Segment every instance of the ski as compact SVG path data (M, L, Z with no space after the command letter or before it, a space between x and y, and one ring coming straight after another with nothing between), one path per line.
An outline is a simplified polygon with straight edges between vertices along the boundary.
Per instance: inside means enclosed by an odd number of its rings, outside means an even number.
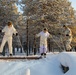
M42 58L39 56L0 56L0 60L18 60L16 59L20 60L22 59L33 60L37 60Z

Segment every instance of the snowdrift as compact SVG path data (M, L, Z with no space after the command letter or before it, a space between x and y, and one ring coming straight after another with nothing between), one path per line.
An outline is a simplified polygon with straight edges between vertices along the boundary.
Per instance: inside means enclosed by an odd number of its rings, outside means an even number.
M74 52L61 52L63 53L55 54L51 53L47 54L47 56L48 57L37 60L26 60L22 61L20 60L16 61L12 61L0 60L0 75L76 75L76 53ZM64 74L61 68L61 65L59 64L65 65L63 66L69 67L69 70Z
M57 53L55 56L53 53L49 53L49 55L48 53L46 58L44 58L37 60L28 60L20 61L22 60L18 61L20 60L16 61L12 61L0 60L0 75L62 75L63 73L60 67L60 64L57 58Z
M59 63L66 67L69 67L69 70L63 75L76 75L76 52L63 52L58 55L58 60L61 62Z

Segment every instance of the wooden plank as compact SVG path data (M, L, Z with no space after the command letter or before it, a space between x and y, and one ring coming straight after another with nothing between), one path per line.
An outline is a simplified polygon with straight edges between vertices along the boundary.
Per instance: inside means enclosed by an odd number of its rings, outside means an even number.
M41 58L42 57L36 56L32 57L34 56L6 56L8 57L4 56L0 56L0 60L10 60L19 59L23 59L34 60L35 59L36 60Z

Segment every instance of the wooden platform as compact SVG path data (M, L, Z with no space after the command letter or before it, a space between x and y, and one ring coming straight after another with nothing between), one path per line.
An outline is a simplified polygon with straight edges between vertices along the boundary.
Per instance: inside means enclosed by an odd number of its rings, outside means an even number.
M32 60L36 60L42 58L39 56L0 56L0 60L22 60L20 59L25 60L23 59Z

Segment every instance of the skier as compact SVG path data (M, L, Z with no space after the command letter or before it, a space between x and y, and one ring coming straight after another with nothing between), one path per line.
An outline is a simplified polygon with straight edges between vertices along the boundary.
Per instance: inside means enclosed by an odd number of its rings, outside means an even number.
M67 51L71 51L71 44L70 46L72 39L72 32L70 28L65 25L63 25L63 31L64 43L66 50Z
M47 28L44 28L43 31L42 31L38 34L36 34L36 37L40 37L40 52L42 58L43 54L45 58L46 57L47 47L47 39L48 37L52 37L48 31L47 32Z
M17 37L18 34L12 23L13 22L8 22L8 25L3 28L5 29L1 30L0 31L1 32L5 33L4 34L4 35L0 48L0 54L3 55L3 48L6 42L8 42L9 50L10 55L11 57L13 53L12 50L12 35L16 35Z

